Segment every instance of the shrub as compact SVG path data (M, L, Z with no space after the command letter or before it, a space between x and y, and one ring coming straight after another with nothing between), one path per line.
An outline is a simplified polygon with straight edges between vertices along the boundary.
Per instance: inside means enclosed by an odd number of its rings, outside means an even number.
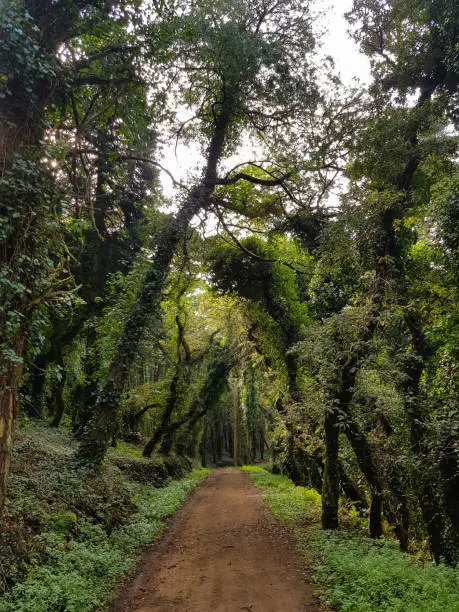
M340 533L318 532L313 540L313 551L321 563L316 569L316 579L325 587L327 603L343 612L368 612L376 610L391 612L459 612L459 571L452 568L414 562L408 555L401 554L394 542L383 541L379 542L351 534Z
M181 478L187 474L192 469L192 465L191 460L184 456L170 454L172 455L166 455L163 457L164 465L167 471L172 478Z
M129 457L123 457L119 448L111 453L100 471L91 471L73 463L71 437L63 431L50 430L42 425L32 425L15 445L15 461L10 485L11 499L0 533L0 588L7 593L0 602L0 612L88 612L103 607L110 600L121 577L133 564L142 546L153 541L164 526L164 519L174 513L192 489L208 472L204 470L194 471L181 481L170 482L169 474L162 462L143 459L129 452ZM114 464L122 464L123 473ZM153 488L152 483L164 488Z
M170 480L169 473L164 463L158 460L149 459L141 460L137 460L126 457L122 457L115 459L115 465L131 480L146 484L149 484L155 487L164 487Z

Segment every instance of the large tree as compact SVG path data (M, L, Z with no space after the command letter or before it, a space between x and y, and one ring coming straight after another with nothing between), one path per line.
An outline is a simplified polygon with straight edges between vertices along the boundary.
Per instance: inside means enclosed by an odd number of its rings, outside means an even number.
M311 80L311 68L307 57L314 46L310 18L306 5L286 0L281 2L247 4L243 2L204 2L174 20L169 52L172 66L179 71L176 81L177 97L175 104L189 103L194 111L194 117L179 129L179 133L197 133L201 135L200 143L205 155L201 176L190 189L182 189L182 200L177 212L159 238L154 257L131 315L126 323L107 377L97 391L93 418L89 424L79 454L86 459L97 462L103 458L114 426L118 404L144 328L149 319L156 314L173 257L193 218L210 207L216 187L245 181L267 188L282 185L288 175L287 171L261 177L244 172L234 171L222 176L218 173L223 161L240 143L244 131L265 135L280 122L292 116L296 108L315 104L317 88Z
M135 71L130 43L133 30L128 31L127 24L132 22L130 10L136 3L126 6L94 0L73 0L68 2L40 1L11 2L2 8L0 60L2 73L0 83L1 216L0 287L1 292L0 415L0 508L4 503L18 390L31 327L39 325L36 316L59 301L69 302L69 289L75 289L69 270L72 260L64 238L69 229L72 206L79 198L65 183L64 176L67 160L84 159L78 149L91 130L95 134L94 116L117 116L107 106L97 109L97 100L113 96L114 84L131 80ZM77 124L70 130L58 163L55 157L60 141L58 131L69 126L69 114ZM103 171L101 162L99 166L99 192L96 198L100 207L99 220L103 218L104 204L102 200ZM94 97L83 116L80 102L85 95ZM101 73L110 66L109 76Z

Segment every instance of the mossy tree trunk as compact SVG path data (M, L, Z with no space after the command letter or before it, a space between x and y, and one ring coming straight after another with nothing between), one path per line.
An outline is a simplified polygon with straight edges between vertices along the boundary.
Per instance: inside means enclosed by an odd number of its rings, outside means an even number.
M169 388L169 392L164 410L161 419L160 423L151 439L148 441L143 450L143 457L150 457L165 433L175 407L176 406L178 389L180 376L180 371L177 369L171 382Z
M158 311L165 284L173 258L180 242L184 240L190 223L194 216L209 205L211 196L217 183L217 167L223 151L226 136L232 115L232 96L227 92L223 100L221 114L217 119L208 152L207 163L202 181L191 191L176 215L160 235L156 252L137 301L128 319L118 344L106 378L99 386L93 408L94 415L87 427L79 449L79 457L94 464L100 463L105 455L115 426L119 402L131 368L136 358L138 348L144 329Z
M260 428L259 437L260 459L262 461L264 461L264 455L265 437L264 430Z
M439 500L439 493L435 488L429 476L429 470L424 468L425 458L428 452L427 429L422 408L422 400L420 396L420 386L421 378L430 355L430 348L425 339L418 314L408 310L404 317L412 339L412 353L409 357L406 368L405 401L406 412L410 427L410 435L411 449L416 460L417 486L417 493L423 517L429 537L430 549L437 564L443 559L450 563L454 562L456 551L450 550L456 542L451 541L448 545L445 541L445 514Z
M349 418L346 425L346 434L356 457L358 464L370 487L372 497L370 511L370 537L375 538L382 536L382 504L383 486L378 473L374 460L371 446L364 434L360 431L355 423Z
M233 417L232 421L233 443L233 463L236 467L240 465L241 453L241 441L242 413L240 402L240 392L238 379L236 379L234 384L233 397Z
M357 510L361 511L368 508L368 502L364 493L359 486L347 472L342 462L340 462L339 465L340 479L341 487L344 493L349 500L354 503Z
M207 428L208 430L208 425L206 421L205 421L203 425L203 431L199 449L201 457L201 463L203 467L207 467L207 449L208 435Z
M336 410L332 409L326 413L324 425L325 435L325 455L322 494L322 525L323 529L338 529L338 508L340 481L339 468L339 438L338 415Z
M21 375L21 369L17 367L9 370L6 374L2 376L0 384L0 517L3 511L6 499L8 484L8 480L11 462L13 437L16 414L17 391Z

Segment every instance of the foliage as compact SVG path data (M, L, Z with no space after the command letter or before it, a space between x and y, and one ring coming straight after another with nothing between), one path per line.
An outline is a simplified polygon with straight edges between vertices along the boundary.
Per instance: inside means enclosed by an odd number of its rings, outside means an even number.
M284 476L272 474L260 467L254 466L242 466L242 470L250 473L255 485L262 490L263 497L266 501L271 512L275 518L288 524L296 524L304 522L316 522L320 516L320 494L314 490L294 485L291 480Z
M0 604L1 611L23 610L38 612L63 610L72 611L92 610L106 604L111 598L121 577L134 563L142 547L156 539L164 525L163 520L174 513L189 493L208 473L204 470L196 470L184 478L157 489L121 477L120 472L109 463L100 475L89 474L80 468L72 469L68 435L33 425L26 430L22 442L16 446L18 457L12 481L12 499L7 520L23 525L20 537L27 540L28 550L22 561L22 570L15 574L14 567L9 567L9 577L1 576L17 583L5 595ZM2 572L9 566L3 557L8 551L2 548Z
M312 544L312 551L319 563L315 570L315 578L325 591L325 599L328 604L343 612L361 612L377 610L438 612L442 610L459 610L459 598L458 594L459 578L458 571L445 566L435 567L429 563L423 564L415 562L395 549L393 542L377 542L361 537L323 532L315 534ZM311 548L311 533L306 533L301 536L299 544L302 548Z

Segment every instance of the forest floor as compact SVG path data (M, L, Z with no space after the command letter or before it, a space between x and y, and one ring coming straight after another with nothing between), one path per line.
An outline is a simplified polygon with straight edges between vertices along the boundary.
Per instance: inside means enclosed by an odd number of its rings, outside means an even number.
M290 532L272 519L258 489L254 487L248 473L217 469L195 491L189 500L178 512L163 537L142 557L135 580L123 590L110 608L110 612L234 612L238 611L259 612L298 612L319 611L321 608L314 594L314 587L295 549L295 544Z

